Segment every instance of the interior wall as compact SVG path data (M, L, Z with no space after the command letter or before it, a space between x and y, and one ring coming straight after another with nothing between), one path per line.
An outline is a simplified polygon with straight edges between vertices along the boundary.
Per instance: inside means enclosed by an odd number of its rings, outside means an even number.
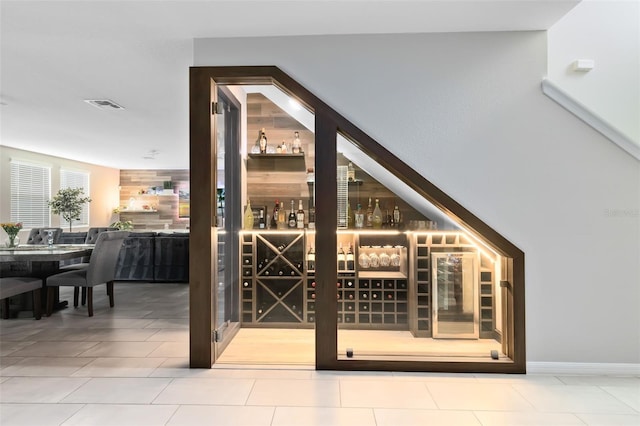
M523 250L526 254L526 295L527 361L550 362L640 363L640 265L640 169L637 161L541 93L540 83L547 71L547 41L545 32L503 32L495 33L464 33L199 39L194 42L195 66L276 65Z
M548 31L548 76L550 80L581 103L604 119L640 146L640 1L621 1L583 0ZM591 59L595 61L595 67L589 72L575 72L571 65L578 59Z
M4 146L0 146L0 222L10 222L10 163L12 159L33 162L51 167L51 196L55 195L60 188L60 168L66 168L89 173L90 196L92 200L89 210L90 217L89 222L90 227L101 227L108 226L112 221L113 215L112 210L119 205L119 188L120 170L71 160L64 158L46 155ZM51 215L51 226L60 226L61 218L57 215ZM22 242L26 241L29 230L24 228L19 235ZM89 227L74 226L72 231L85 231ZM68 227L63 227L63 230L68 231Z

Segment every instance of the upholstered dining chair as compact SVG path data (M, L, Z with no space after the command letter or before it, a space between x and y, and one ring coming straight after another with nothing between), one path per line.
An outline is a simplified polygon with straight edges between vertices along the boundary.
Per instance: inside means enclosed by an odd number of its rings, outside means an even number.
M47 292L47 316L51 316L55 291L53 287L74 286L74 306L78 307L78 293L80 288L87 288L87 300L88 316L93 316L93 287L103 284L107 285L110 307L114 307L114 292L113 285L117 260L124 240L130 233L126 231L107 231L99 234L90 258L88 266L85 268L72 270L49 276L46 280Z
M106 227L92 227L87 231L85 239L83 244L95 244L100 233L108 231L116 231L118 228ZM84 269L88 268L90 256L86 256L81 258L79 263L73 263L66 265L60 267L60 270L65 272L72 270ZM82 287L81 304L84 306L86 303L87 291L87 287ZM74 290L74 306L77 306L76 293Z
M57 244L59 240L62 233L62 228L50 228L33 228L31 229L26 243L34 245L44 245L48 244L47 237L48 239L48 231L53 231L53 244Z
M32 292L34 316L36 320L41 320L41 297L42 279L34 277L18 276L14 277L4 277L0 278L0 299L3 303L3 318L8 320L10 307L9 298L15 296L28 292Z

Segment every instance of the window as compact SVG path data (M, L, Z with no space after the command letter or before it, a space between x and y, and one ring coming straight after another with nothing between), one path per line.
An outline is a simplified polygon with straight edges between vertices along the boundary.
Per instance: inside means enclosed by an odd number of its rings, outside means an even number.
M89 196L90 191L89 184L89 173L69 170L61 169L60 174L60 189L73 188L83 188L83 197ZM89 226L89 203L86 203L82 208L80 219L73 224L77 226ZM70 224L61 217L61 226L67 226Z
M50 168L46 166L21 162L12 161L10 165L11 169L10 173L11 185L11 221L16 222L22 222L24 228L32 228L37 227L50 226L50 211L47 201L51 198L50 179Z

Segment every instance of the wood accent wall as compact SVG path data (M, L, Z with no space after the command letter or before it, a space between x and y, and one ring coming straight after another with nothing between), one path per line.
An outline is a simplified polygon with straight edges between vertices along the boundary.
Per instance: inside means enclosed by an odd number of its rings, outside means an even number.
M189 170L120 170L120 205L121 209L120 220L124 221L131 220L134 225L134 230L156 229L164 229L166 223L172 229L184 229L189 227L189 218L178 218L178 190L182 188L188 190L189 186ZM165 181L171 181L173 185L173 193L159 195L153 194L144 194L151 188L158 187L162 188ZM148 205L156 212L129 212L122 210L122 206L128 206L132 198L137 206Z
M252 148L256 145L262 128L264 127L269 146L275 147L284 140L290 148L295 131L299 131L305 158L293 158L284 156L280 158L248 158L247 163L247 195L253 207L266 206L266 213L271 214L276 199L284 202L285 209L290 210L290 201L294 199L294 209L298 208L298 200L302 200L305 211L309 205L310 189L307 183L307 170L315 167L315 135L301 124L260 93L247 94L247 152L251 153ZM370 197L375 208L375 198L379 199L383 214L391 214L396 203L403 214L403 222L407 223L411 220L423 220L427 219L376 180L356 167L356 178L363 181L363 185L350 185L349 198L351 209L355 212L358 201L361 205L365 212ZM341 155L337 155L337 164L346 166L350 160Z
M290 209L290 202L292 198L295 202L295 210L298 206L298 200L302 200L306 211L310 195L307 183L307 169L313 168L315 163L315 135L310 131L263 95L258 93L247 94L247 152L250 153L258 139L260 130L264 128L268 141L268 145L274 148L284 140L290 151L295 131L299 133L305 158L288 157L276 158L248 158L247 163L247 196L251 201L252 207L266 206L268 214L271 214L276 199L283 201L286 209Z

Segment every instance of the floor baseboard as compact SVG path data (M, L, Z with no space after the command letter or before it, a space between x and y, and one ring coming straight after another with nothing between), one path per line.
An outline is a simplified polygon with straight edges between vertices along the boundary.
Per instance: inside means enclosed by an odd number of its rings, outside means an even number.
M640 364L628 363L578 363L556 362L527 362L527 374L556 374L579 375L604 375L627 376L640 376Z

